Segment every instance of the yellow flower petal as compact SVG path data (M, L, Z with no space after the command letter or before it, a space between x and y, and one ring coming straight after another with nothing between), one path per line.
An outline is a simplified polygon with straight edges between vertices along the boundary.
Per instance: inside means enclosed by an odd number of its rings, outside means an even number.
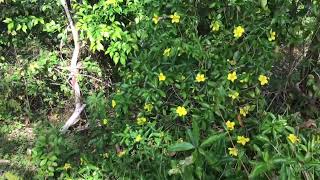
M119 157L121 157L125 155L127 153L125 152L127 151L123 150L117 153L118 158Z
M140 125L144 125L147 121L148 120L144 117L141 117L137 118L137 124Z
M230 155L234 156L238 156L238 149L236 148L228 148L229 152Z
M65 162L63 169L66 170L73 168L71 166L71 164L67 163L66 164Z
M169 57L171 53L171 48L166 48L163 53L163 55Z
M231 131L234 130L235 122L232 122L228 120L225 124L226 124L227 130Z
M260 83L262 86L268 84L268 80L269 78L268 77L264 75L260 75L258 79L260 82Z
M238 136L237 139L237 143L244 145L250 141L250 139L243 136Z
M158 77L159 81L165 81L166 80L166 76L162 73L160 73Z
M206 79L204 74L202 74L198 73L196 77L196 82L204 82Z
M116 102L115 100L112 100L112 108L115 108L117 103Z
M145 104L144 108L147 112L151 112L153 108L153 105L151 104Z
M234 32L233 30L234 36L235 38L239 38L244 34L245 30L242 26L237 26L234 30Z
M276 38L276 32L275 32L271 30L268 38L269 41L274 41Z
M243 107L238 108L240 109L239 110L240 115L244 116L242 117L247 117L245 116L249 113L250 107L251 106L247 105Z
M185 107L181 106L178 106L176 110L176 112L178 115L179 116L183 116L187 115L187 111Z
M232 82L233 82L237 79L237 75L235 71L233 72L228 74L228 75L227 79L231 81Z
M135 137L135 142L140 142L142 140L142 136L140 134Z
M289 134L288 138L290 141L290 142L294 144L300 141L300 139L296 136L293 134Z
M152 19L152 20L155 24L159 24L158 23L160 19L161 18L157 15L154 15Z
M171 20L172 18L172 23L179 23L180 21L180 17L176 11L173 15L170 15Z
M214 32L219 31L220 27L220 25L219 21L215 21L213 22L212 22L210 26L212 31Z
M238 98L239 97L239 93L236 91L234 91L228 94L230 95L227 95L231 98L233 99L231 100L234 100Z

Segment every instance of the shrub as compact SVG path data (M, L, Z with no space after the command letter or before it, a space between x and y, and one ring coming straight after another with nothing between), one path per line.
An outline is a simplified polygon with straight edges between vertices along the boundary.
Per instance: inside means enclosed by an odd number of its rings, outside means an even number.
M82 66L90 73L99 78L105 78L104 62L97 63L95 57L109 62L112 58L114 73L113 80L118 80L112 87L113 93L109 95L107 85L89 80L90 75L78 76L86 103L90 130L84 132L87 143L67 147L63 138L56 131L50 136L40 136L34 150L34 158L39 167L39 177L93 179L119 178L126 179L210 179L217 177L224 179L274 179L319 179L319 147L317 131L311 128L318 125L319 79L316 56L320 54L316 46L318 33L319 17L319 2L315 1L264 0L256 1L245 0L191 1L172 0L156 1L107 0L107 1L73 3L72 9L85 51ZM66 83L67 75L62 73L58 76L51 70L60 65L66 65L58 53L42 51L39 57L23 63L10 68L8 60L0 65L5 77L0 89L16 87L23 97L42 97L45 103L63 106L61 93L67 98L71 93ZM50 21L39 16L31 16L12 18L3 18L9 34L19 39L19 33L25 33L32 30L44 32L52 35L56 33L62 42L70 42L62 31L62 19ZM13 100L7 104L0 102L0 112L9 107L20 111L20 103L14 93L9 92L2 97ZM289 94L291 102L286 100L280 105L273 103L279 94ZM309 104L313 109L309 111L302 108L301 103ZM48 80L62 83L57 86L48 86ZM306 44L314 56L305 55ZM24 21L38 22L26 27ZM281 63L285 64L284 71L278 69ZM298 91L297 95L292 95L291 88ZM27 93L21 93L22 88L28 88ZM9 82L17 82L16 86L11 86ZM20 71L25 71L25 76L21 75ZM75 149L69 154L65 151ZM28 83L20 82L24 78ZM12 42L0 36L5 41Z

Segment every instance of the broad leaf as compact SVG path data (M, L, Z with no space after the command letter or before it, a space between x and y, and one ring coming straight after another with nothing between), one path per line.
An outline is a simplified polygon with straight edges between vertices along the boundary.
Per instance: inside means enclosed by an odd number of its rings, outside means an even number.
M220 134L215 134L211 136L203 142L200 146L200 147L204 147L212 145L212 144L221 139L225 137L226 134L224 133Z
M168 150L172 152L185 151L190 150L195 148L191 143L185 142L181 142L183 143L178 143L170 146L168 149Z

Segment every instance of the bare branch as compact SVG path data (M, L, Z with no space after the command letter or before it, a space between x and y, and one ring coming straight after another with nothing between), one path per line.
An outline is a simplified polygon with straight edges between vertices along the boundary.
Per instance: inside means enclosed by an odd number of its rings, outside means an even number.
M3 164L9 164L11 162L8 160L0 159L0 165Z
M81 103L81 92L80 87L77 80L77 76L79 72L77 63L80 51L80 44L78 31L74 25L71 15L65 0L60 0L61 3L67 16L68 21L71 29L74 42L74 48L70 66L70 74L69 78L71 82L72 83L70 83L73 89L75 97L75 109L72 115L65 124L60 130L63 133L65 133L69 127L76 123L78 120L78 118L85 107L85 105Z

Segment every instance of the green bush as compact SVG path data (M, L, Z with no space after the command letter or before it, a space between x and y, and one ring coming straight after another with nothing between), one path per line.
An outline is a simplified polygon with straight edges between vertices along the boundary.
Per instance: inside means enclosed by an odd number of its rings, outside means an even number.
M320 9L318 1L266 0L253 1L249 0L225 0L211 1L187 0L142 1L122 0L102 0L97 2L85 1L81 3L72 2L72 13L80 34L83 50L79 80L85 102L87 106L82 118L88 120L90 128L70 135L63 136L56 131L48 134L41 132L34 150L33 157L39 169L38 178L85 179L239 179L318 179L320 175L319 146L319 136L316 128L319 123L319 69L316 65L317 60L310 58L305 51L307 45L316 55L317 46L313 47L318 31ZM63 59L69 51L62 53L47 47L35 58L22 57L27 60L19 63L18 58L11 62L2 58L0 69L3 77L0 81L0 89L10 89L3 96L9 103L0 102L0 112L6 112L11 108L19 113L25 105L31 109L29 104L22 102L25 98L40 99L46 105L63 108L71 96L71 90L68 86L68 68L58 71L61 66L66 68L67 64ZM8 11L2 18L11 41L0 35L0 43L5 42L7 48L21 40L21 34L30 32L34 38L40 32L54 38L55 48L60 43L73 43L67 37L67 31L63 32L64 22L62 18L49 15L44 18L48 11L15 17ZM108 72L113 72L112 81L116 81L111 88L100 79L106 78ZM87 142L71 145L69 140ZM309 104L311 110L303 108L302 104ZM105 65L113 62L111 68L107 69ZM40 35L38 45L45 39ZM22 48L20 52L30 52ZM39 101L26 101L33 104ZM284 99L277 101L280 96Z
M37 175L40 178L44 178L53 177L55 173L57 173L59 169L58 168L68 157L68 151L66 142L63 137L59 137L59 132L55 129L45 129L38 132L38 137L35 146L32 151L32 157L34 161L34 163L38 166L38 170Z
M239 179L276 176L284 179L298 177L317 177L318 161L317 146L310 134L306 132L300 132L295 128L296 122L290 121L289 117L276 117L271 113L267 113L268 105L265 96L269 85L273 86L272 67L281 56L279 49L280 43L289 42L294 38L298 40L309 37L296 32L298 28L302 30L307 23L311 24L316 22L296 20L289 16L291 3L276 1L260 1L256 2L248 1L238 1L198 2L182 3L178 1L151 2L146 3L140 21L136 25L142 32L140 49L126 67L120 69L121 81L113 98L116 103L114 117L116 122L129 124L137 131L141 131L143 124L154 123L158 129L166 129L166 133L173 138L166 150L175 152L175 156L170 158L172 162L171 168L166 167L168 174L158 174L154 177L180 176L184 179L192 178L206 179L214 177L234 178ZM132 145L119 141L123 148L131 150ZM131 155L130 159L135 158L135 150L125 152ZM136 178L146 173L142 173L136 176L130 173L130 178ZM295 28L285 29L292 21ZM281 9L275 8L276 4L281 4ZM146 118L146 123L141 123L141 118ZM293 37L286 30L298 36ZM307 144L313 147L312 150L307 148ZM164 152L161 156L168 157Z

